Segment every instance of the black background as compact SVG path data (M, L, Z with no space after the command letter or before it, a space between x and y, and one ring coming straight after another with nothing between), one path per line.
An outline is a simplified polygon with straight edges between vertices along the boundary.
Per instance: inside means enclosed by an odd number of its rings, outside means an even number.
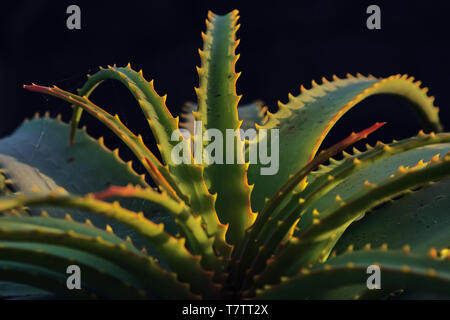
M236 71L244 71L238 83L238 93L244 94L243 104L260 98L274 111L278 99L286 103L288 91L298 95L300 84L310 87L311 80L357 72L383 77L399 73L407 73L421 80L435 97L446 130L450 130L450 122L448 8L447 1L288 1L127 1L72 1L15 1L11 3L2 2L0 52L0 137L11 133L25 117L49 110L52 115L62 113L65 120L70 119L71 107L58 99L22 90L22 85L33 82L43 85L55 84L62 88L73 92L85 82L85 73L94 73L100 65L116 64L124 67L129 61L136 70L142 68L147 79L155 78L155 87L160 94L168 93L168 108L176 115L185 101L195 101L194 87L198 82L195 66L200 64L197 49L202 46L200 32L205 30L205 19L209 8L220 15L239 8L241 28L238 33L241 43L237 49L241 55ZM370 98L345 115L326 140L325 145L338 141L354 130L360 130L378 121L389 121L387 125L372 137L369 141L400 139L416 134L420 127L412 113L404 102L390 95ZM109 81L102 85L92 96L92 100L113 113L118 113L123 121L136 132L142 133L147 143L151 144L153 140L140 111L130 94L118 83ZM86 114L82 121L94 137L104 135L108 147L118 146L118 140L95 119ZM382 30L368 30L366 26L366 7L374 3L381 7ZM71 3L81 6L81 30L67 30L66 25L66 9ZM128 152L121 151L122 158L130 158Z

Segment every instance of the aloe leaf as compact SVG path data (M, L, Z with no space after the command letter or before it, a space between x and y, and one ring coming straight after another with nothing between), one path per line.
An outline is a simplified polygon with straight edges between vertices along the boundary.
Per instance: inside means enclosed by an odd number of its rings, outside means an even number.
M366 214L363 219L356 221L346 230L334 249L338 253L343 252L348 246L353 245L356 250L362 249L368 242L374 247L378 247L385 243L392 249L399 249L407 245L415 252L420 253L427 252L429 248L434 247L439 251L448 248L450 243L450 218L448 212L450 205L450 198L447 193L450 188L450 179L446 179L408 194L399 199L387 203L380 208Z
M421 150L422 146L436 147L435 152L442 151L443 143L450 141L450 137L447 133L433 136L421 135L413 138L407 139L388 145L379 144L373 149L367 152L359 153L353 157L347 158L323 176L319 177L306 187L305 191L294 195L287 205L273 219L269 221L265 229L257 240L255 246L260 247L258 255L253 262L253 270L248 274L259 272L262 265L262 261L269 258L270 256L288 234L289 230L296 226L296 221L300 218L299 229L293 234L299 236L301 232L308 229L320 213L317 209L311 210L305 210L312 207L317 200L319 204L327 196L334 186L337 190L342 181L346 182L350 181L357 172L380 161L387 158L385 162L379 165L384 169L384 173L389 172L388 167L397 168L398 162L389 163L393 156L416 148L420 157L429 155L429 150ZM353 192L359 190L362 180L360 183L355 185ZM337 192L335 195L334 202L341 197ZM403 232L396 232L401 239ZM385 220L379 223L385 225ZM415 157L408 154L406 158L410 157ZM345 197L349 196L352 193L347 193ZM371 175L366 175L366 178L371 177ZM271 230L268 226L273 225ZM275 232L272 230L277 227ZM288 213L287 217L284 212ZM430 216L434 215L430 212Z
M415 166L422 166L427 165L421 160L430 158L438 152L449 151L442 147L450 141L450 136L445 133L434 135L426 135L421 132L418 136L385 145L379 142L375 148L369 147L369 151L361 152L355 149L355 155L345 154L344 160L332 162L330 170L325 170L308 185L304 191L293 193L289 201L267 224L257 239L255 246L260 248L258 255L253 262L253 272L259 272L262 265L262 260L268 258L283 240L296 225L300 218L299 228L293 234L297 236L310 227L316 218L320 217L321 212L341 199L340 193L349 196L353 192L358 191L364 180L374 175L373 170L361 175L365 178L354 184L353 191L341 193L340 182L348 186L354 178L359 179L358 172L380 161L378 176L387 175L391 172L395 172L399 162L393 156L416 149L415 153L408 153L400 157L402 159L414 160L421 159ZM322 206L318 212L316 205L320 205L328 198L332 199L327 206ZM328 246L333 246L334 242L332 240ZM340 190L336 192L333 188ZM402 233L397 233L401 237Z
M387 297L392 292L392 288L420 290L447 295L450 291L450 261L433 259L423 255L406 254L394 251L370 250L372 251L360 251L346 254L330 260L325 265L321 265L311 269L304 269L297 275L291 278L283 278L281 283L271 286L256 291L256 299L321 299L331 290L351 285L359 285L364 286L370 274L366 273L368 265L379 265L381 273L381 290L371 290Z
M82 194L102 190L111 185L126 185L130 183L143 186L147 186L143 176L139 176L131 167L131 162L125 163L118 157L117 152L112 152L104 146L101 139L97 141L92 138L83 130L79 131L74 145L70 147L66 144L69 137L69 126L59 120L46 117L42 118L36 118L24 123L10 136L0 140L0 167L12 183L12 187L15 191L30 192L38 190L42 192L55 191L62 188L73 194ZM123 206L135 211L144 211L150 218L166 223L169 230L174 233L176 228L170 215L163 211L163 208L148 201L132 199L126 199L121 202ZM88 218L96 225L103 228L109 223L120 237L131 236L133 240L137 240L129 230L112 221L88 213L70 209L69 213L75 220L84 222ZM46 208L51 216L63 218L68 211L57 208ZM40 215L41 209L33 208L29 211L34 215Z
M169 172L167 167L163 166L153 153L148 149L144 143L141 135L136 135L127 128L121 121L118 115L113 116L93 103L85 97L81 97L58 88L55 86L52 88L34 85L29 86L25 85L24 88L31 91L52 95L74 104L88 111L92 115L108 127L111 131L115 133L118 138L122 140L133 153L152 177L152 179L155 170L159 172L169 181L171 181L172 188L178 190ZM149 168L148 160L155 166L153 168Z
M65 274L66 268L71 265L78 265L83 272L82 285L86 290L94 293L102 297L115 298L122 296L128 297L132 299L142 299L146 294L142 291L137 290L142 289L141 285L137 279L126 271L107 261L91 254L70 248L47 244L28 242L0 241L0 243L0 254L3 260L16 262L34 265L52 270L60 273Z
M238 105L240 98L236 93L236 83L239 76L235 71L235 64L240 55L235 55L235 50L239 42L235 38L238 16L237 10L223 16L218 16L209 11L206 34L202 34L204 41L203 50L199 50L201 61L201 67L197 69L200 81L199 86L196 90L198 99L198 111L195 115L197 119L202 121L202 133L209 129L219 130L224 138L222 145L223 150L215 150L228 159L223 159L223 163L209 163L205 169L205 178L211 193L217 193L215 207L220 221L224 224L230 224L226 236L227 241L233 245L242 240L245 230L253 223L255 216L251 209L250 202L251 187L247 183L245 159L242 150L243 141L241 141L240 136L227 136L227 130L240 130L241 124L238 115ZM232 163L228 160L229 154L226 147L229 143L235 147L232 155ZM228 181L227 185L223 181ZM230 189L229 185L234 185Z
M105 80L112 79L119 81L126 86L137 100L148 122L157 141L158 146L161 152L162 157L166 163L170 162L170 156L171 146L170 137L173 131L178 128L178 120L172 116L166 105L166 96L159 96L154 89L153 85L153 81L148 82L143 76L142 72L134 72L129 64L126 68L119 68L110 66L106 69L101 69L100 71L89 77L87 82L79 91L79 96L88 97L99 84ZM78 122L75 117L72 122L72 128L77 126ZM81 106L77 106L79 109L74 109L74 114L77 114L77 110L81 110Z
M311 90L302 89L300 95L296 97L291 95L288 104L280 104L280 110L274 114L269 113L266 122L261 128L271 129L275 128L279 129L279 171L276 177L259 175L261 164L251 164L248 172L249 184L256 184L252 196L252 208L258 211L263 207L265 198L271 196L289 176L303 167L312 159L328 133L337 121L349 110L366 97L376 94L394 94L406 99L410 102L422 121L424 126L428 130L440 131L442 127L439 121L438 108L433 105L434 98L426 96L427 88L420 88L420 82L414 82L412 77L397 75L382 79L358 75L358 77L349 76L345 79L336 78L331 83L325 80L321 86L314 82ZM259 141L260 144L266 141Z
M181 200L177 201L173 200L165 194L158 193L153 190L148 188L144 189L140 187L134 187L129 185L126 187L121 187L113 186L102 192L94 194L97 199L105 199L118 196L121 197L130 197L139 198L159 203L170 211L174 216L175 221L183 235L187 239L187 244L193 254L200 254L202 257L202 265L209 269L216 269L220 266L213 248L213 239L210 239L202 226L202 221L200 217L195 217L188 206Z
M188 299L196 298L194 294L190 293L188 285L180 283L176 279L176 275L168 272L160 268L153 258L141 255L129 250L125 243L115 244L108 241L99 235L95 237L82 235L77 233L72 230L66 232L42 227L30 229L27 224L6 223L0 219L0 241L29 242L49 244L54 244L89 253L113 263L129 273L134 275L139 281L139 285L145 290L154 298L170 299L174 297ZM83 270L83 279L85 272L90 272L87 270ZM100 235L103 230L98 230ZM127 297L124 293L123 297Z
M27 297L31 297L36 298L36 297L43 298L51 296L51 293L47 291L27 285L16 283L9 281L0 281L0 299L10 299L19 298L23 299Z
M211 280L212 273L204 270L200 264L201 256L194 256L185 248L185 238L176 238L165 232L163 224L156 224L144 217L142 213L137 213L126 209L120 206L118 202L110 203L94 199L93 195L84 197L78 197L64 193L51 193L49 194L18 194L14 196L7 196L0 199L0 211L15 208L22 206L34 206L45 205L69 208L76 208L113 219L129 228L146 241L148 245L155 248L161 256L168 264L171 270L177 273L180 281L189 283L196 294L200 293L207 298L213 298L218 296L218 290Z
M142 70L138 73L131 69L130 63L126 68L109 67L101 70L89 78L85 85L79 90L79 95L87 98L103 80L113 79L122 82L131 92L138 102L149 124L156 139L158 148L164 161L169 167L161 165L153 155L145 148L146 154L134 152L152 175L150 163L146 163L145 159L149 159L150 161L169 183L171 188L175 189L178 196L190 204L195 211L206 221L209 235L214 236L219 247L224 245L217 234L222 227L215 216L214 205L215 198L208 191L203 181L203 172L201 167L184 164L176 165L172 160L172 148L180 142L171 140L172 133L178 129L179 119L172 116L166 105L166 96L159 96L154 89L153 80L149 82L144 78ZM85 106L76 102L77 107L74 111L72 122L72 133L78 125L82 110ZM119 137L124 134L123 129ZM73 133L70 138L73 139ZM141 139L139 143L143 144ZM170 190L165 188L166 192Z
M2 287L6 289L3 294L8 294L10 291L11 286L8 284L15 284L32 287L32 291L28 291L31 293L36 292L36 288L40 288L45 291L51 293L56 293L58 297L62 297L68 299L94 299L98 297L91 292L87 292L83 287L79 290L68 290L66 285L67 274L57 272L41 267L33 265L9 261L0 260L0 268L3 272L0 272L0 279L1 283L7 282L8 286ZM9 294L8 298L13 298Z
M281 204L294 193L296 187L315 169L333 156L341 152L351 145L362 139L365 139L370 134L382 127L386 123L375 123L374 125L357 133L353 133L338 143L323 151L313 159L304 167L289 178L275 194L271 198L267 200L265 205L258 217L256 223L252 228L251 233L256 237L261 230L261 229L271 225L276 219L267 222L269 216L275 217L277 207L281 207ZM294 202L298 202L297 198Z
M295 188L308 174L322 163L328 160L334 155L340 152L349 146L364 138L384 125L386 123L377 123L370 127L357 133L353 133L345 139L323 151L303 168L289 178L287 182L278 190L274 196L269 199L263 209L259 214L253 226L248 230L243 242L236 252L231 265L235 267L237 260L242 275L236 279L237 283L242 283L242 279L244 272L249 279L254 274L246 270L254 257L259 263L259 258L263 259L271 255L275 249L280 243L291 226L298 217L292 215L284 221L276 216L274 216L275 210ZM275 229L278 234L268 237ZM235 277L234 272L230 272L231 277ZM269 244L262 244L267 239ZM294 202L298 204L298 198ZM258 255L257 259L254 255ZM294 218L293 222L291 216Z
M227 245L221 237L221 230L225 228L220 222L217 217L214 209L215 197L210 194L203 179L203 167L184 163L178 164L172 162L171 155L172 147L179 143L174 141L164 142L164 154L163 158L170 164L167 166L162 166L153 154L147 149L142 140L142 136L136 136L122 124L118 116L113 116L108 113L94 104L85 97L82 97L60 89L56 87L50 88L33 85L24 87L30 90L52 95L60 98L76 105L86 110L110 128L133 152L152 176L155 172L155 167L158 172L156 182L160 175L170 182L170 187L177 191L178 196L187 201L194 211L204 219L207 227L207 231L209 236L214 238L218 251L226 256ZM150 109L151 101L143 100L144 97L138 101L145 106L144 110ZM158 101L157 107L165 107L165 99L154 98ZM171 127L163 126L165 129L158 130L167 135ZM130 82L130 88L139 89ZM171 116L165 117L169 125ZM154 111L148 111L149 115L152 115ZM122 71L119 75L126 75ZM149 117L147 121L152 121ZM158 124L158 128L162 125Z
M290 275L298 271L301 267L313 264L321 257L327 257L332 247L349 224L359 217L361 213L394 197L403 194L409 190L428 184L432 181L450 176L450 154L439 159L424 168L406 169L399 170L395 175L377 184L365 183L360 191L347 198L342 199L329 208L315 221L313 225L298 237L293 237L277 256L275 261L268 263L267 267L257 278L255 286L260 287L265 284L270 284L278 282L281 276Z
M417 163L428 162L435 156L439 154L444 155L450 151L450 143L445 143L448 139L441 142L419 147L404 152L396 153L404 148L400 146L386 147L380 146L380 149L388 149L383 153L390 157L380 159L369 166L359 165L360 169L346 178L345 177L336 179L339 184L325 194L321 194L321 196L316 198L302 216L302 222L298 224L299 230L295 235L299 235L310 227L314 218L320 218L320 214L336 203L336 198L347 198L358 191L366 180L376 184L388 178L393 174L395 174L400 167L414 167ZM333 176L333 170L329 174ZM426 140L430 141L433 139L423 139ZM439 142L439 138L434 141ZM365 160L361 160L362 164ZM316 210L314 215L313 210Z
M14 227L22 229L27 228L30 230L42 229L69 233L70 232L75 232L80 235L90 237L100 237L104 240L112 244L119 246L123 246L132 253L139 255L148 256L135 247L131 239L123 240L113 233L96 227L88 220L84 223L76 222L68 215L63 219L51 218L44 210L43 213L40 217L33 216L27 217L0 217L0 226L7 226L10 228L14 228Z

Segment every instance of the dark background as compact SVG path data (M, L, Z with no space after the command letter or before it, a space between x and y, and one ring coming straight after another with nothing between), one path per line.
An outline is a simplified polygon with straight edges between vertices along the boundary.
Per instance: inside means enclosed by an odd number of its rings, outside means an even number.
M348 72L386 76L399 73L407 73L414 76L430 88L429 94L436 96L436 105L441 107L440 115L446 129L450 131L449 56L448 23L449 7L445 1L274 1L269 2L251 1L80 1L15 1L11 3L2 2L0 52L0 137L10 134L26 117L49 110L53 116L60 112L67 121L70 117L71 107L58 99L22 90L22 84L34 82L43 85L53 84L73 92L85 82L85 73L94 73L100 65L116 64L124 67L129 61L136 70L142 68L147 79L155 78L155 87L160 94L168 93L168 107L176 115L185 101L195 101L194 87L198 81L195 66L200 64L197 49L202 46L200 32L206 30L204 21L209 8L220 15L239 8L241 28L237 36L242 40L237 52L242 53L236 69L244 72L238 82L238 92L243 94L243 104L260 98L274 111L278 99L286 103L288 91L298 95L300 84L310 87L311 79L320 80L323 75L330 79L332 74L343 76ZM326 146L343 138L354 130L360 130L378 121L388 121L388 125L372 137L369 141L400 139L416 134L420 126L404 102L393 96L372 97L345 115L326 141ZM93 101L114 113L118 113L123 121L136 132L142 133L147 143L152 143L151 133L131 95L118 83L110 81L102 85L92 96ZM118 146L118 140L91 116L85 115L82 121L94 137L104 135L108 147ZM366 26L366 7L372 3L381 6L382 30L368 30ZM81 6L81 30L67 30L66 25L66 9L71 3ZM126 151L121 151L122 158L130 158Z

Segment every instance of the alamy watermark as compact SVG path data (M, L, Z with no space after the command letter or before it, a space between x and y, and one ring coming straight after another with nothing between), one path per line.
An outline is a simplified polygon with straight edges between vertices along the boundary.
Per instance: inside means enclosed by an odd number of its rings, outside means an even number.
M366 13L371 15L367 18L366 25L369 30L380 29L381 29L381 10L379 6L377 5L371 5L367 7Z
M202 121L194 121L194 125L193 140L189 130L181 128L174 131L171 136L171 141L180 141L172 150L171 155L172 161L176 164L190 164L193 162L196 164L245 164L246 160L251 164L261 164L260 175L274 175L278 173L279 167L279 129L260 129L257 131L252 128L246 130L238 129L227 129L224 137L222 131L212 128L202 131ZM246 150L245 139L248 139L248 156L245 158ZM251 143L256 138L259 143Z
M381 271L380 266L373 264L375 265L369 265L366 270L367 274L372 274L367 278L366 285L369 290L380 289L381 289Z
M66 270L66 273L69 274L66 281L66 285L69 290L71 290L75 289L80 290L81 288L81 270L79 266L77 265L69 265Z
M80 30L81 28L81 10L79 6L77 5L71 5L67 7L66 12L67 14L71 14L67 17L66 24L67 28L70 30Z

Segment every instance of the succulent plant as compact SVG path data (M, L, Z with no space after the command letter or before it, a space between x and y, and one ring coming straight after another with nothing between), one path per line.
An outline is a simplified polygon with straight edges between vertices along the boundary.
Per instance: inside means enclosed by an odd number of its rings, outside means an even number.
M71 127L57 119L37 117L25 123L12 135L0 141L0 267L0 297L49 294L70 298L110 298L211 299L230 298L285 299L382 298L403 289L406 294L431 293L449 297L450 293L449 229L450 187L450 133L437 133L442 130L434 100L413 77L396 75L385 78L359 75L314 82L309 90L302 87L299 96L289 95L289 101L272 114L258 104L237 108L240 98L237 94L235 64L239 56L235 54L238 13L234 11L222 17L209 12L199 68L198 110L184 116L202 121L202 131L213 128L222 132L242 126L279 131L279 154L280 167L277 175L260 175L261 163L223 164L174 163L171 153L177 142L171 141L171 134L179 127L193 127L173 117L166 105L166 97L158 95L142 73L127 67L110 66L93 74L76 95L56 87L24 86L29 90L55 96L73 104L74 110ZM408 100L425 128L417 136L386 144L380 142L361 151L354 148L352 155L343 151L385 124L377 123L320 152L321 143L337 121L360 101L373 94L393 94ZM98 85L109 78L120 81L135 97L156 139L162 161L144 143L141 135L135 135L121 121L92 102L89 97ZM77 129L83 109L98 119L120 138L146 170L147 176L137 174L130 163L120 160L117 150L111 151L104 146L102 137L97 142L83 130ZM66 267L75 264L82 269L82 289L68 291ZM381 266L381 290L369 290L366 285L368 265ZM232 138L234 144L259 145L269 139L267 135L249 139ZM342 153L340 161L333 158ZM198 107L190 105L189 112Z

